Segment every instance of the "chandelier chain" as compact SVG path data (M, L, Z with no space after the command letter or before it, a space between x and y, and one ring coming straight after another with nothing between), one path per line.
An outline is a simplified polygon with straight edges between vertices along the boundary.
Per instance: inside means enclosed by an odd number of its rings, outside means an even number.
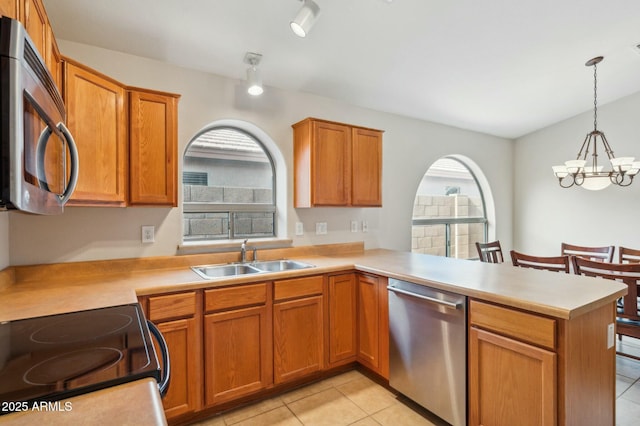
M593 64L594 70L594 130L597 130L597 64Z

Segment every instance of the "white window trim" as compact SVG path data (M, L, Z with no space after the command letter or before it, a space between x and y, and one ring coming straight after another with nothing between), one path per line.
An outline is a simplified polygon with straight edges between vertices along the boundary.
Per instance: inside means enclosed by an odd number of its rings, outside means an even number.
M185 153L193 140L197 139L202 134L218 128L235 128L247 133L259 141L268 152L273 162L275 177L275 189L276 197L275 201L276 211L276 236L270 240L273 242L281 241L286 245L290 244L290 240L287 240L287 169L284 158L278 146L269 135L257 126L249 122L233 119L223 119L212 122L205 126L196 133L185 147ZM222 240L219 242L210 241L196 242L185 242L182 235L180 247L208 246L206 247L224 246L235 242L230 240ZM181 215L183 218L184 210L184 205L181 200ZM185 162L181 160L181 167L183 168Z

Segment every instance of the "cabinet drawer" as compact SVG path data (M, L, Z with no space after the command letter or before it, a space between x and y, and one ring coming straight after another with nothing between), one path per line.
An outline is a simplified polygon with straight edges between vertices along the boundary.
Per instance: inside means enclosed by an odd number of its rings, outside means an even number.
M267 300L267 283L258 284L205 290L205 311L208 312L230 308L254 305L265 304Z
M191 316L195 315L196 307L196 297L195 292L189 292L185 293L173 294L168 295L149 297L149 319L152 321L159 321L172 318Z
M510 337L552 350L556 350L556 321L551 319L527 313L504 308L472 300L470 303L469 316L469 324L484 329L493 331L504 336Z
M313 276L311 277L306 277L294 279L277 281L274 284L274 301L299 297L323 293L323 288L324 276Z

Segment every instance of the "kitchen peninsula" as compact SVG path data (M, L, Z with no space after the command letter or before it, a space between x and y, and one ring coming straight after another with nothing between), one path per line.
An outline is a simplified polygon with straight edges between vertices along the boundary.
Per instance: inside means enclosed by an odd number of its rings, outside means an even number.
M167 318L190 321L197 336L215 335L217 320L234 312L254 310L270 339L264 342L265 366L273 369L252 383L250 390L235 388L223 393L201 367L216 343L199 341L193 346L196 369L192 371L197 387L176 412L165 411L170 423L200 418L244 401L322 377L338 368L351 368L361 364L384 380L388 378L388 333L385 322L387 278L396 278L467 296L470 302L468 322L469 424L487 422L486 415L494 415L488 423L505 424L511 416L528 416L534 424L615 424L615 346L611 344L610 324L615 324L615 300L626 293L626 286L612 281L490 264L379 249L365 251L360 243L261 251L261 259L294 258L316 266L307 269L206 280L194 273L189 266L237 261L239 253L199 255L12 267L0 272L0 321L129 303L140 300L148 316L159 303L180 300L188 303L171 307L189 306L189 315L172 314ZM315 336L320 355L313 369L294 374L285 368L292 361L283 359L278 333L289 332L285 325L287 303L301 307L304 301L306 310L316 306L319 320L318 330L306 330L308 335ZM357 312L372 294L379 298L374 301L379 311L374 328L363 322L373 320ZM525 369L529 382L495 382ZM338 310L340 323L353 329L337 328L335 321ZM345 342L353 342L354 347L339 353ZM250 302L238 300L246 294L254 295ZM354 300L341 304L349 294ZM236 293L238 299L225 299ZM219 291L237 289L237 293Z

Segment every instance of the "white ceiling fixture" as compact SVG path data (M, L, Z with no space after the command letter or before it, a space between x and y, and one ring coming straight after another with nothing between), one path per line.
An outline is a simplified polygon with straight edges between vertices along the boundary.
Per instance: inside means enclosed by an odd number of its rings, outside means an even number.
M615 157L613 151L608 142L604 133L597 128L597 64L604 60L601 55L586 62L585 66L593 66L594 74L594 130L587 134L576 159L566 161L564 165L553 167L554 174L559 180L560 187L567 188L577 185L589 190L601 190L612 184L620 186L629 186L632 182L634 177L640 170L640 162L634 162L634 157ZM604 166L598 163L598 142L599 140L610 162L611 170L604 170Z
M247 75L247 91L250 95L255 96L260 96L263 92L262 80L260 72L257 68L262 58L261 54L250 52L246 52L244 59L244 63L251 65L246 71Z
M294 19L290 22L290 26L293 32L298 36L304 38L313 26L320 12L319 6L312 0L301 0L303 5L296 15Z

